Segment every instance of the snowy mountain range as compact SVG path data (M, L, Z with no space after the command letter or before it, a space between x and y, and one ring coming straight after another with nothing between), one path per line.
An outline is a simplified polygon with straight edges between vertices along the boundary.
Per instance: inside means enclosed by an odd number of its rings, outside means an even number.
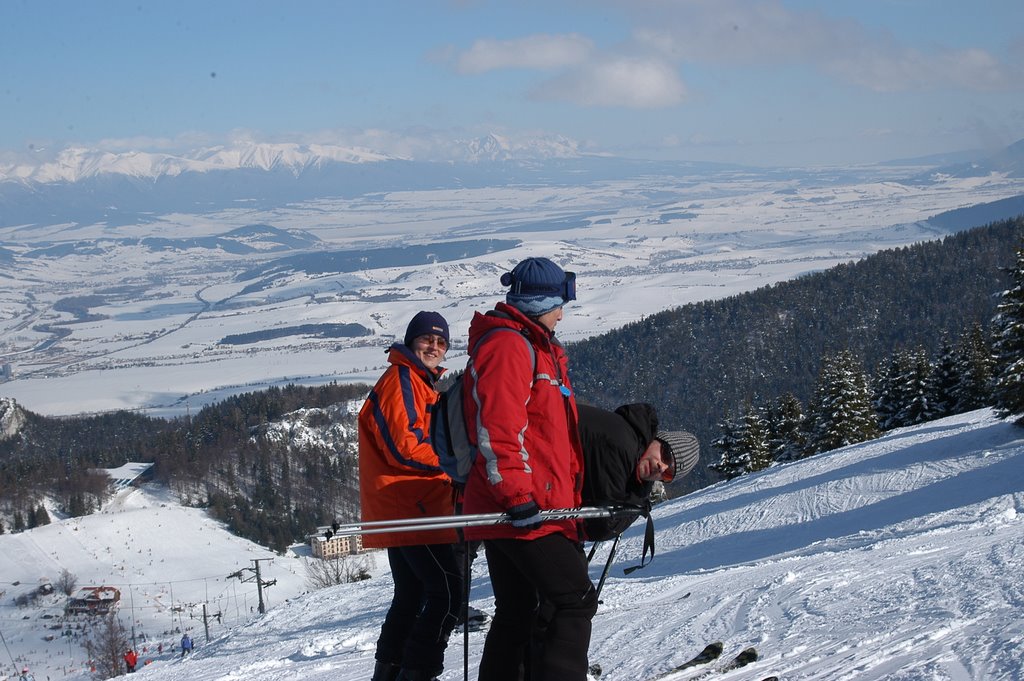
M118 224L151 219L153 215L225 209L242 205L265 208L331 197L354 197L376 192L415 191L529 184L562 185L629 180L644 176L706 177L718 181L738 177L777 180L782 176L801 181L834 184L860 181L878 176L877 168L778 169L748 168L709 163L644 161L586 152L578 141L559 136L539 136L516 139L493 133L479 137L452 141L428 139L394 145L401 153L390 153L352 145L238 142L175 153L160 151L113 151L108 149L72 147L34 157L0 161L0 227L36 224L104 222ZM984 178L994 174L1009 178L1024 178L1024 144L1024 140L996 153L978 152L925 158L878 166L889 169L887 175L911 184L936 184L952 178Z
M389 160L389 157L366 150L322 145L276 144L244 143L229 147L222 146L200 149L187 154L174 155L165 153L137 152L113 153L101 150L72 147L60 151L55 160L33 165L16 165L0 166L0 181L20 181L28 183L72 183L102 175L121 175L135 178L153 180L166 176L174 177L182 174L247 169L269 171L284 169L297 176L307 169L321 167L329 163L367 163Z
M0 164L0 182L20 182L33 184L72 183L103 175L118 175L155 181L162 177L173 177L188 173L202 173L237 170L286 171L297 177L307 171L321 169L333 164L366 164L400 160L415 161L413 156L398 156L365 148L327 144L261 143L242 141L234 144L200 148L177 154L144 151L112 152L108 150L70 147L60 150L54 159L37 162L21 161ZM560 136L540 137L517 141L502 135L491 133L484 136L456 142L448 146L443 162L463 162L534 161L546 159L583 157L577 142Z
M1024 603L1024 430L983 410L886 433L884 437L735 479L654 507L657 554L650 565L627 576L622 571L639 561L644 531L639 523L624 534L595 619L590 654L606 681L643 681L691 657L711 641L723 641L727 657L750 645L758 649L760 660L741 670L713 675L723 681L756 681L772 674L788 681L1011 681L1024 677L1024 625L1019 615ZM167 490L148 484L120 492L103 512L0 537L0 614L7 654L0 664L0 678L13 678L24 666L41 679L84 681L90 677L82 643L86 616L64 619L61 595L42 596L19 608L13 601L66 569L78 576L79 585L106 585L121 591L120 621L134 634L145 666L139 673L154 681L362 681L372 674L374 642L392 590L385 560L373 560L371 580L306 593L303 545L280 557L230 535L198 509L180 507ZM483 559L474 563L471 605L491 613L494 606ZM450 640L442 681L462 680L463 638L459 631ZM260 560L269 612L257 615L257 587L234 574ZM469 678L475 679L485 634L473 631L469 638ZM183 661L173 649L183 630L191 633L199 649ZM598 549L590 572L595 580L607 556L607 545ZM693 681L704 668L673 675L673 681ZM203 627L203 609L208 613L209 636Z
M296 177L337 164L369 164L402 161L425 164L459 164L518 163L531 166L555 160L600 161L605 165L617 163L630 168L641 162L582 151L580 142L561 136L543 136L514 139L494 132L479 137L429 145L429 152L423 147L401 154L388 153L359 146L347 146L324 143L299 143L239 141L230 144L204 147L177 153L133 150L118 152L103 149L72 146L59 150L52 159L33 160L28 158L0 162L0 185L13 182L31 184L74 183L104 175L119 176L156 181L163 177L174 177L189 173L242 170L285 171ZM895 161L884 164L899 167L930 166L934 174L978 177L993 172L1007 173L1020 178L1024 172L1024 139L997 152L970 151ZM657 164L663 167L729 167L719 164L680 163Z

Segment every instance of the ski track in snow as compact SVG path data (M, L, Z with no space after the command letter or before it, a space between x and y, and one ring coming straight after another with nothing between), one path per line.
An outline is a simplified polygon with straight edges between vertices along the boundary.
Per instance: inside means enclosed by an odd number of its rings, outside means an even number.
M1022 591L1019 581L999 582L992 576L1010 574L1024 562L1018 511L1024 498L1017 442L1005 443L1005 433L989 435L967 426L944 433L942 442L897 446L904 439L917 436L929 426L893 433L870 445L874 456L866 456L862 446L801 463L800 478L785 476L786 466L693 496L693 516L720 510L714 519L700 516L703 532L733 542L736 536L782 520L777 528L800 539L803 549L777 553L768 562L711 568L712 583L730 585L729 593L700 593L701 582L667 577L641 592L632 587L630 596L652 599L629 608L628 621L650 608L671 612L687 636L677 644L678 659L686 659L710 641L720 637L734 653L748 644L759 648L762 659L750 666L714 678L756 678L763 669L786 679L975 679L1010 678L1020 662L1007 657L1005 650L1020 652L1022 625L1017 623ZM682 553L695 548L685 524L666 530L673 516L658 518L659 558L647 570L656 571L677 534ZM825 526L848 529L817 540L801 526L835 515ZM623 621L623 630L601 642L601 647L627 646L632 629ZM655 635L636 640L639 650L663 649L662 629L654 628ZM740 487L773 492L749 507L738 503L746 494ZM673 517L686 521L689 504L686 498L675 503ZM787 499L791 485L803 490L795 504ZM644 665L636 678L653 675L658 669ZM676 601L676 595L693 589L690 599ZM892 511L895 504L907 507L902 516ZM959 540L966 533L974 537L968 544ZM927 497L927 503L914 503L914 496ZM606 666L604 678L618 678ZM875 522L881 512L889 524ZM614 602L606 592L606 607ZM979 657L977 647L990 652ZM779 648L791 641L788 652Z

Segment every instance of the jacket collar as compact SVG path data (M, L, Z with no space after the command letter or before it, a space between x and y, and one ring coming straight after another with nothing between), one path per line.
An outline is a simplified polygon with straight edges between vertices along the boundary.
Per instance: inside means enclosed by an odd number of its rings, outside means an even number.
M503 302L498 302L493 310L488 312L485 316L510 320L523 329L529 336L533 340L544 348L549 344L560 345L555 336L555 332L542 325L534 319L526 315L516 308Z
M408 366L418 374L431 385L435 384L446 370L444 367L439 366L436 370L432 370L427 367L422 362L415 354L412 350L402 343L395 343L388 348L388 359L391 364Z

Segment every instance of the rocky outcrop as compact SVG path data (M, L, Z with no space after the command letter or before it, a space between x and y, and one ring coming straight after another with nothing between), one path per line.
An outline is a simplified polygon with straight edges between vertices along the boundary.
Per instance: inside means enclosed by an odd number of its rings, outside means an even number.
M16 436L24 425L26 420L25 412L21 408L16 401L10 398L0 398L0 440L10 439Z

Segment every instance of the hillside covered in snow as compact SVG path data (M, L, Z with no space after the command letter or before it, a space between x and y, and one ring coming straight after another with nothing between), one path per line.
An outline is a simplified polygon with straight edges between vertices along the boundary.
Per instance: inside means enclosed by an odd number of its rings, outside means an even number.
M624 537L596 619L590 655L608 681L641 681L686 660L712 640L724 641L727 656L753 644L761 659L745 669L715 676L726 681L755 679L901 681L1020 679L1024 671L1024 585L1019 578L1024 564L1024 430L983 410L885 434L882 438L739 478L655 507L657 555L652 564L626 577L621 570L639 559L643 528L633 527ZM25 585L63 567L133 594L135 610L122 605L123 620L131 611L153 641L172 640L175 625L191 629L200 647L186 660L148 647L143 678L165 681L281 680L362 681L372 674L374 641L391 593L388 575L305 594L299 559L275 557L265 578L277 578L265 617L250 612L254 587L224 577L254 559L272 556L223 532L194 509L182 509L148 489L128 491L106 512L0 538L0 573ZM7 595L0 611L6 640L18 664L30 664L37 678L86 678L81 651L69 642L44 643L40 617L57 607L16 610ZM472 605L490 611L494 605L483 560L474 565ZM456 632L449 647L443 680L462 679L463 638ZM203 602L225 615L206 642L194 613ZM473 632L469 641L470 678L475 679L484 633ZM189 600L192 614L173 614L172 604ZM595 580L606 553L599 549L591 571ZM674 677L688 681L700 670Z

